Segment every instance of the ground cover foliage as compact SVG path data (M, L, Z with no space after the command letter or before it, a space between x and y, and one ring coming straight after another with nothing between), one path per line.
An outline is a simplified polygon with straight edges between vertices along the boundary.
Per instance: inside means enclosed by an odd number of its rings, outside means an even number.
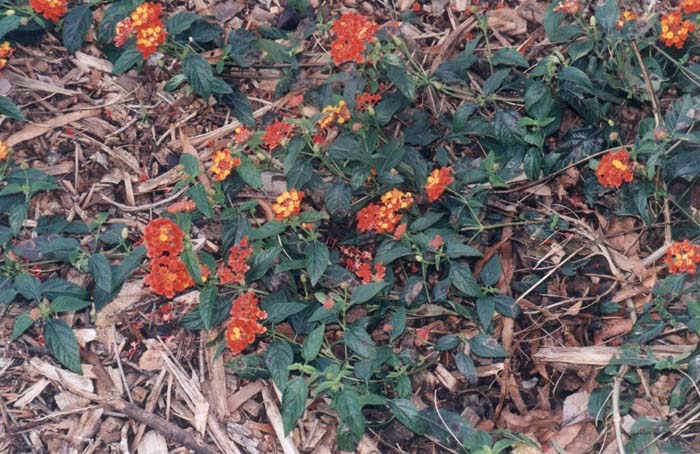
M454 452L474 453L697 452L700 309L698 294L700 169L698 29L700 2L537 1L257 2L177 2L32 0L0 3L0 113L4 116L0 148L0 240L3 250L0 285L1 451L104 452L149 449L158 452Z

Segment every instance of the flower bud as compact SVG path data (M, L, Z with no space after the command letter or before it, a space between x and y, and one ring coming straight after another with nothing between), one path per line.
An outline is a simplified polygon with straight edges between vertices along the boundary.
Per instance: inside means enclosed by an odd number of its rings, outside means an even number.
M422 255L416 255L415 258L416 261L420 263L422 263L423 259Z
M16 11L13 9L9 9L5 11L5 15L7 16L11 16L16 14Z
M590 19L590 24L592 27L596 27L597 23L596 17L595 16L591 16Z
M125 240L128 238L129 234L128 228L124 227L121 231L121 237L124 241Z
M609 134L609 141L614 141L618 140L619 136L619 133L616 131L614 131Z

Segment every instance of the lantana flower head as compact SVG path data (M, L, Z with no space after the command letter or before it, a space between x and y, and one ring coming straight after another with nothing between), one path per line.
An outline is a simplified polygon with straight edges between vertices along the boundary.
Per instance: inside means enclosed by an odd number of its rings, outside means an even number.
M246 347L254 342L257 334L262 334L267 330L259 322L267 317L266 312L258 308L259 300L253 291L249 291L240 295L233 301L231 311L231 318L227 325L225 336L227 346L234 355L240 354Z
M236 128L234 133L233 142L238 145L241 145L248 141L252 134L251 130L243 126L239 126L241 127Z
M322 111L323 117L318 121L319 127L323 129L331 127L335 124L341 125L347 122L351 117L349 110L344 100L340 100L337 106L326 106Z
M400 221L402 217L397 211L381 204L370 204L360 210L357 215L358 229L360 232L393 233Z
M67 0L30 0L29 4L32 9L55 23L59 21L67 12Z
M382 98L380 94L372 94L368 92L365 92L359 95L358 94L356 101L356 105L358 110L364 110L374 106L379 102Z
M160 16L162 12L162 6L160 3L152 2L145 2L140 5L131 13L130 17L132 24L135 29L151 26L157 23L160 23Z
M695 274L697 270L697 265L700 264L700 246L692 244L687 240L686 240L672 244L667 251L664 261L668 266L669 272L673 274L682 273Z
M151 26L137 29L136 44L136 49L140 51L144 59L146 59L152 55L157 49L161 45L166 42L167 33L163 24L158 23Z
M398 211L404 209L410 208L413 203L413 197L411 193L407 192L403 192L395 188L394 188L382 195L380 199L383 205L389 209L393 211Z
M276 121L267 127L262 138L267 147L271 150L278 146L283 145L290 139L294 131L295 126L289 123L282 121Z
M362 16L355 13L346 13L334 22L331 29L336 35L336 39L331 44L330 55L334 62L339 65L345 62L352 61L359 63L364 63L364 57L363 55L366 44L370 42L374 35L379 30L379 25Z
M432 202L440 198L446 189L448 185L452 183L454 179L451 174L452 170L451 166L439 169L434 169L428 177L425 189L428 196L428 200Z
M250 270L250 266L246 263L252 254L252 249L248 243L248 237L246 236L241 239L239 243L231 247L226 266L222 266L218 272L219 279L222 284L241 283L245 282L245 274Z
M224 181L233 172L231 171L241 165L240 157L232 157L230 149L224 147L224 149L217 151L212 159L213 163L210 168L210 170L213 174L216 181Z
M128 17L120 21L119 21L115 27L115 34L113 40L114 45L119 48L125 44L131 36L134 28L131 18Z
M561 0L558 4L553 10L555 12L560 12L565 14L569 14L573 15L580 11L581 6L578 0Z
M150 222L145 226L144 241L148 257L153 258L165 255L176 256L184 249L183 243L184 233L174 222L166 218L159 218Z
M679 6L683 13L685 14L700 13L700 0L681 0Z
M150 286L153 292L168 298L173 298L176 293L183 291L193 286L194 282L187 270L183 262L176 256L161 256L153 259L151 263L151 272L145 277L145 283Z
M661 17L661 32L659 39L662 43L668 47L674 47L681 49L684 45L690 33L695 31L696 27L694 23L683 19L680 11L673 11Z
M603 156L596 170L596 175L600 184L606 187L620 187L625 182L631 182L633 179L633 174L634 164L631 160L628 152L624 150L615 152L611 152Z
M275 214L277 219L280 220L299 214L301 207L301 202L304 196L304 193L295 189L290 189L292 190L286 191L276 198L276 202L272 205L272 209Z
M0 70L4 69L7 64L8 60L14 52L14 49L7 40L0 45Z
M382 282L385 277L386 268L380 261L374 265L374 273L372 269L372 264L368 262L364 262L359 265L359 267L354 271L363 284L367 284L373 282Z
M626 23L638 19L638 17L636 13L632 11L627 10L622 12L621 13L617 23L616 26L617 29L622 29Z

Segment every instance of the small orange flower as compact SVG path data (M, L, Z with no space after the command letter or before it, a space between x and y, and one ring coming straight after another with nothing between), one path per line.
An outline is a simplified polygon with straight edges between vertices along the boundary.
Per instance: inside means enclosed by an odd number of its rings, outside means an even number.
M172 204L167 208L167 212L171 214L175 214L183 212L191 212L195 210L196 206L195 202L188 200L177 202Z
M148 257L154 258L166 255L175 256L182 252L184 248L183 244L184 232L172 221L166 218L159 218L150 222L146 225L144 235L144 242L146 246Z
M622 29L626 23L638 19L638 17L636 13L632 11L623 11L621 14L619 19L616 25L617 29Z
M394 188L381 196L380 200L384 206L393 211L398 211L402 209L406 209L410 207L413 203L413 197L411 193L407 192L403 192L395 188Z
M658 39L661 41L668 47L682 48L690 33L695 31L695 25L691 22L687 20L683 20L680 11L673 11L661 17L661 33Z
M625 182L631 182L633 179L633 173L634 163L630 161L630 156L628 152L624 150L608 153L601 160L596 171L596 175L600 184L606 187L620 187Z
M682 241L684 242L677 242L671 245L667 251L664 261L669 266L669 272L673 274L682 273L695 274L697 270L697 266L700 262L700 246L692 244L687 240Z
M157 49L161 45L166 42L167 33L164 26L159 23L151 26L137 29L136 49L140 51L144 59L146 59L152 55Z
M160 16L162 12L162 5L154 2L145 2L140 5L131 13L130 18L134 28L138 29L139 28L148 27L160 22Z
M59 21L67 12L66 0L30 0L29 4L32 9L55 23Z
M228 347L234 355L240 353L249 345L255 341L256 335L262 334L267 330L259 322L267 317L266 312L258 308L259 300L253 291L249 291L240 295L233 301L231 311L231 318L227 325L225 336Z
M444 241L440 234L436 234L433 239L429 242L429 247L430 247L435 250L437 250L444 245Z
M555 12L560 12L566 14L575 14L579 11L581 7L578 0L564 0L559 2L559 4L552 10Z
M243 126L242 126L235 129L235 133L234 135L233 142L238 145L241 145L248 141L252 134L252 131Z
M276 202L272 206L273 211L276 215L277 220L285 219L295 215L299 214L301 207L301 202L304 196L304 192L293 189L283 193L277 197Z
M132 18L128 17L118 22L115 28L115 35L113 39L113 42L116 47L122 47L131 36L132 32L134 31L134 27L131 19Z
M360 15L353 13L346 13L334 22L331 29L335 33L337 37L331 44L330 55L334 62L338 65L348 61L354 61L358 63L363 63L364 59L363 55L366 44L370 42L372 38L379 28L377 24Z
M380 94L373 94L366 92L359 95L356 100L357 108L359 110L364 110L374 106L379 102L382 98Z
M453 168L449 167L438 169L434 169L428 177L425 189L428 196L428 199L431 203L440 198L446 189L448 185L452 183L454 179L451 174Z
M403 237L407 229L407 225L406 223L402 223L396 228L394 232L393 237L395 241L400 241Z
M2 141L0 141L0 161L3 161L7 159L8 153L8 146Z
M231 152L228 148L225 148L216 152L210 169L214 176L214 181L223 181L231 174L232 170L240 166L240 158L236 157L232 157Z
M263 136L263 140L267 147L271 150L280 145L285 145L290 138L295 128L295 126L289 123L282 121L276 121L267 127Z
M319 127L323 129L331 127L335 124L341 125L350 120L351 116L344 100L340 100L337 106L328 106L323 109L321 113L326 115L318 120Z
M249 245L247 235L240 240L239 244L232 246L229 252L229 256L227 262L227 266L222 266L217 273L222 284L226 284L237 283L241 284L245 282L245 274L250 270L250 266L246 263L252 254L252 249Z
M384 280L386 269L382 263L380 262L374 265L374 274L372 271L372 265L368 262L364 262L359 265L355 271L355 273L360 279L363 284L367 284L371 282L380 282Z
M152 259L151 272L145 277L145 283L150 286L154 293L171 298L175 297L175 293L183 291L193 286L194 282L188 272L183 262L176 256L162 256Z
M360 210L357 215L358 229L361 232L371 231L377 233L393 233L401 219L402 215L384 205L374 204L369 205Z
M0 46L0 70L4 69L7 64L8 60L14 52L14 50L8 41L4 41Z
M681 0L679 5L684 14L700 13L700 0Z

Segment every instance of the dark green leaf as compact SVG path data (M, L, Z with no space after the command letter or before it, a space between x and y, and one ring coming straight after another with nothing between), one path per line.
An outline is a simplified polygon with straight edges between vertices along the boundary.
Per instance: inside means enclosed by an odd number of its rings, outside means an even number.
M416 87L413 81L404 68L390 64L386 68L386 74L389 79L407 99L414 100Z
M454 262L450 266L450 278L454 286L459 290L468 296L475 297L481 296L481 289L473 275L468 267L462 263Z
M267 315L266 321L270 323L279 323L285 320L289 317L300 312L309 307L308 303L290 302L272 302L261 306L266 311Z
M465 377L470 386L476 386L478 379L477 371L474 363L472 359L462 351L458 351L454 356L455 364L457 368Z
M506 77L510 74L510 69L502 69L497 71L484 81L483 88L484 94L487 95L494 93L501 87Z
M390 342L392 342L400 336L405 331L406 325L406 311L405 307L401 307L392 315L390 323L391 325Z
M306 407L306 400L308 393L308 386L302 378L297 378L290 381L284 389L282 400L282 417L285 436L289 435L297 421L303 413Z
M359 356L366 359L373 358L376 354L376 347L374 342L365 329L358 325L352 325L345 331L344 336L345 343L347 347Z
M68 369L78 374L82 375L82 370L80 362L80 355L78 342L71 328L62 319L49 319L44 326L43 334L48 349L52 356Z
M42 285L42 293L46 298L53 299L59 296L65 295L66 296L71 296L78 299L87 299L89 296L88 292L83 288L75 284L63 279L54 278L45 281Z
M197 158L193 155L189 153L183 153L180 157L180 163L184 168L185 172L190 176L194 177L199 174L199 162Z
M0 114L4 115L9 118L25 121L26 119L24 115L13 101L9 98L4 96L0 96Z
M197 184L191 187L187 192L188 196L195 202L195 205L198 211L208 218L212 218L215 214L208 197L206 191L204 187L201 183L197 183Z
M488 331L492 319L495 312L495 301L491 298L485 297L487 298L479 298L476 303L477 311L478 317L479 315L479 320L482 325L484 329Z
M4 38L7 34L19 28L21 24L22 17L16 14L15 15L5 16L0 19L0 39Z
M190 249L188 249L181 254L181 258L186 268L188 273L197 284L203 284L201 272L200 265L196 252Z
M133 47L129 47L124 50L116 61L113 66L112 73L115 75L120 75L129 70L138 63L143 61L142 53Z
M99 254L93 254L89 260L89 270L95 282L96 287L107 294L112 291L112 271L109 263L105 257Z
M201 18L197 14L187 11L182 11L170 16L166 23L166 29L169 35L177 35L188 30L192 24Z
M371 300L385 288L387 284L384 282L371 282L373 283L364 284L359 286L353 290L350 301L350 305L362 304Z
M331 406L335 408L341 420L349 427L351 432L359 439L363 434L365 429L365 419L361 408L359 396L355 390L349 387L344 387L341 391L337 392L333 397Z
M280 390L284 390L286 386L289 373L288 367L293 364L293 352L291 347L288 342L281 340L274 340L269 346L265 354L265 364L274 382Z
M492 287L497 283L502 271L502 267L499 254L496 254L485 264L480 273L480 277L482 282L485 286Z
M254 189L259 189L262 185L262 178L260 172L253 162L246 157L241 157L241 162L240 166L236 169L238 174L243 180L247 184Z
M529 65L527 61L520 52L519 52L514 48L502 48L495 53L492 59L492 65L498 65L515 66L520 67L527 68Z
M35 277L26 273L21 273L14 277L14 286L25 299L35 301L39 301L42 295L42 286L40 281Z
M80 5L68 11L63 20L63 42L64 46L69 53L75 53L83 45L92 20L92 13L88 5Z
M323 242L315 241L307 245L305 252L305 266L310 278L312 287L315 287L321 277L329 264L329 251L327 247Z
M252 106L246 95L237 88L232 86L231 89L232 89L231 93L219 96L219 99L232 109L235 117L244 125L250 127L254 127L256 123L255 119L253 116L253 111Z
M437 341L435 345L435 350L440 351L446 351L451 350L455 348L459 345L459 338L455 335L449 334L440 337Z
M246 282L253 282L261 278L273 264L274 260L278 257L282 250L280 247L275 247L256 253L253 257L251 265L251 269L246 276Z
M595 11L595 17L598 23L608 32L615 30L620 16L620 11L617 0L605 0L605 2L596 6Z
M183 73L195 92L200 96L206 100L209 98L212 92L212 81L214 77L211 66L203 56L193 53L186 57L182 63Z
M478 356L489 358L499 358L508 356L505 350L495 339L484 334L479 334L470 340L471 351Z
M325 332L325 325L321 324L309 333L304 341L302 349L302 356L307 363L315 359L318 355L322 346Z
M424 421L415 405L411 400L405 399L394 399L388 401L391 411L401 423L413 432L419 435L423 435L426 429Z
M78 299L71 296L67 296L59 296L53 300L50 306L51 310L56 313L81 310L87 307L92 303L89 301Z
M506 317L517 319L522 315L522 311L520 307L513 298L507 295L495 295L487 297L488 298L494 300L495 306L495 310L500 314Z
M214 327L215 323L218 318L218 314L216 314L216 308L217 310L216 302L218 294L218 288L214 286L210 286L200 291L199 298L199 314L202 320L205 329L209 330Z
M146 247L142 245L135 248L122 262L122 263L112 269L112 277L113 289L117 288L142 264L146 254Z
M282 222L276 221L269 221L260 227L256 229L252 230L249 236L250 241L254 241L266 239L271 237L276 236L287 230L288 226L287 224Z
M26 311L18 316L15 320L11 336L11 340L15 340L19 337L34 324L34 320L30 316L30 311Z
M325 192L325 206L331 216L338 219L343 218L349 213L352 200L352 190L346 185L339 182L334 182L328 186Z

